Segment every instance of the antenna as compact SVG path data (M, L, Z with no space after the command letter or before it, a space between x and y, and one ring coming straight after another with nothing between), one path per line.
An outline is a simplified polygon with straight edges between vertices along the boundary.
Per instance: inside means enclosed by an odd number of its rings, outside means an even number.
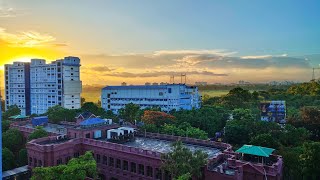
M181 84L186 84L187 78L187 77L186 73L181 73Z
M174 75L171 75L170 78L170 84L174 84L175 83L174 80Z

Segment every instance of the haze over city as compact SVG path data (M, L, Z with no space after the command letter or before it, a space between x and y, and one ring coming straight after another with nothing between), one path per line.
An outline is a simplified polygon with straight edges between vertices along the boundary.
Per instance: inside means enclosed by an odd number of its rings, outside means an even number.
M320 61L320 23L320 1L305 1L238 1L234 2L216 1L202 1L195 4L190 1L179 0L175 1L98 1L94 2L85 0L60 2L56 1L0 0L0 54L1 76L3 76L3 65L15 61L28 61L32 58L42 58L48 60L56 60L70 55L81 57L81 71L83 84L90 84L117 85L124 81L130 84L143 84L147 82L169 82L169 76L173 74L186 73L188 77L188 82L205 81L212 83L229 83L244 80L252 82L261 82L290 80L291 81L307 81L311 79L312 67L319 67Z

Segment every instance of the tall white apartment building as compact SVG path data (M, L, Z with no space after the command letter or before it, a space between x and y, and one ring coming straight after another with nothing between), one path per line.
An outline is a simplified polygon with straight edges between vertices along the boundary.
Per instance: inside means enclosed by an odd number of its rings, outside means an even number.
M77 57L66 57L63 59L57 60L47 64L45 60L41 59L31 59L31 62L15 62L12 64L5 64L5 85L6 109L12 105L17 105L21 110L21 114L25 115L36 114L42 114L46 112L48 108L57 105L70 109L78 109L81 105L81 99L80 95L82 91L82 83L80 79L80 59Z
M198 87L194 86L188 86L184 84L168 84L164 85L149 85L127 86L108 86L102 89L101 101L103 109L113 111L113 113L118 114L119 110L129 103L133 103L139 105L141 109L152 107L160 107L162 111L168 112L174 109L177 110L183 109L187 110L191 110L193 108L197 109L200 108L201 104L200 96L198 91Z

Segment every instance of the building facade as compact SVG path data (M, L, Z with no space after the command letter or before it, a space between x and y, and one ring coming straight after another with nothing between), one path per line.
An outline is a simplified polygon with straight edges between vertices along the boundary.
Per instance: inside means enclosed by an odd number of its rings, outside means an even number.
M162 111L168 112L172 110L179 110L181 109L190 110L193 108L200 109L201 103L200 96L198 91L198 87L194 86L188 86L184 84L168 84L166 85L149 85L127 86L108 86L102 89L102 93L101 97L102 107L106 110L110 110L117 114L120 109L125 107L125 105L131 103L139 105L142 109L146 108L155 107L160 107Z
M80 59L77 57L66 57L63 59L57 60L47 64L45 60L39 59L32 59L31 62L15 62L12 64L5 64L5 79L6 109L12 105L17 105L21 110L21 114L25 115L36 114L42 114L46 112L48 108L56 105L60 105L69 109L79 109L81 104L81 99L80 95L82 90L82 83L80 79Z
M282 157L274 154L262 161L256 161L255 158L251 159L243 158L243 154L232 151L232 146L226 143L161 134L144 132L135 133L132 127L118 125L107 120L101 124L102 120L97 121L95 117L84 120L81 125L63 125L47 124L43 128L50 133L50 137L46 137L29 141L26 145L28 153L28 168L31 170L36 167L45 167L54 166L67 163L72 158L85 154L86 151L91 151L96 161L99 175L102 180L128 180L126 179L138 180L145 179L170 180L171 178L169 173L161 169L162 162L161 155L170 151L171 143L179 140L183 142L185 146L192 151L196 150L200 150L208 154L208 159L207 163L202 169L202 179L207 180L215 179L220 180L251 180L262 179L278 180L282 179ZM23 133L26 139L35 129L29 121L18 121L11 124L11 128L16 128ZM129 140L125 137L129 137Z

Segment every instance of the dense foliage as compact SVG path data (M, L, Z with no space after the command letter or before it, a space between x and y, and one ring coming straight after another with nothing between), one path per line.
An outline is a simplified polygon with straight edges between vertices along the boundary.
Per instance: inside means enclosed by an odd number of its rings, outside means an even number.
M9 117L17 115L20 115L21 113L21 111L17 105L13 105L8 107L7 111L5 111L2 115L2 116L4 120L8 120L9 118Z
M183 145L181 141L178 141L172 144L172 151L168 153L163 155L161 158L163 163L161 168L165 171L169 172L174 179L176 178L180 179L182 178L186 179L187 174L189 173L195 177L199 179L201 179L202 175L202 172L201 167L202 167L206 164L207 160L207 154L204 153L200 151L191 152L188 148Z
M29 141L33 139L37 139L39 138L46 137L50 134L48 132L44 130L41 126L37 126L39 127L36 127L35 131L34 131L29 135L28 139Z
M5 171L15 168L15 163L14 154L7 148L3 148L2 151L2 171Z
M61 165L50 167L38 167L34 169L33 170L33 175L31 179L34 180L84 180L86 177L97 178L97 167L96 162L91 152L87 152L83 155L78 158L74 158L69 161L66 165Z

